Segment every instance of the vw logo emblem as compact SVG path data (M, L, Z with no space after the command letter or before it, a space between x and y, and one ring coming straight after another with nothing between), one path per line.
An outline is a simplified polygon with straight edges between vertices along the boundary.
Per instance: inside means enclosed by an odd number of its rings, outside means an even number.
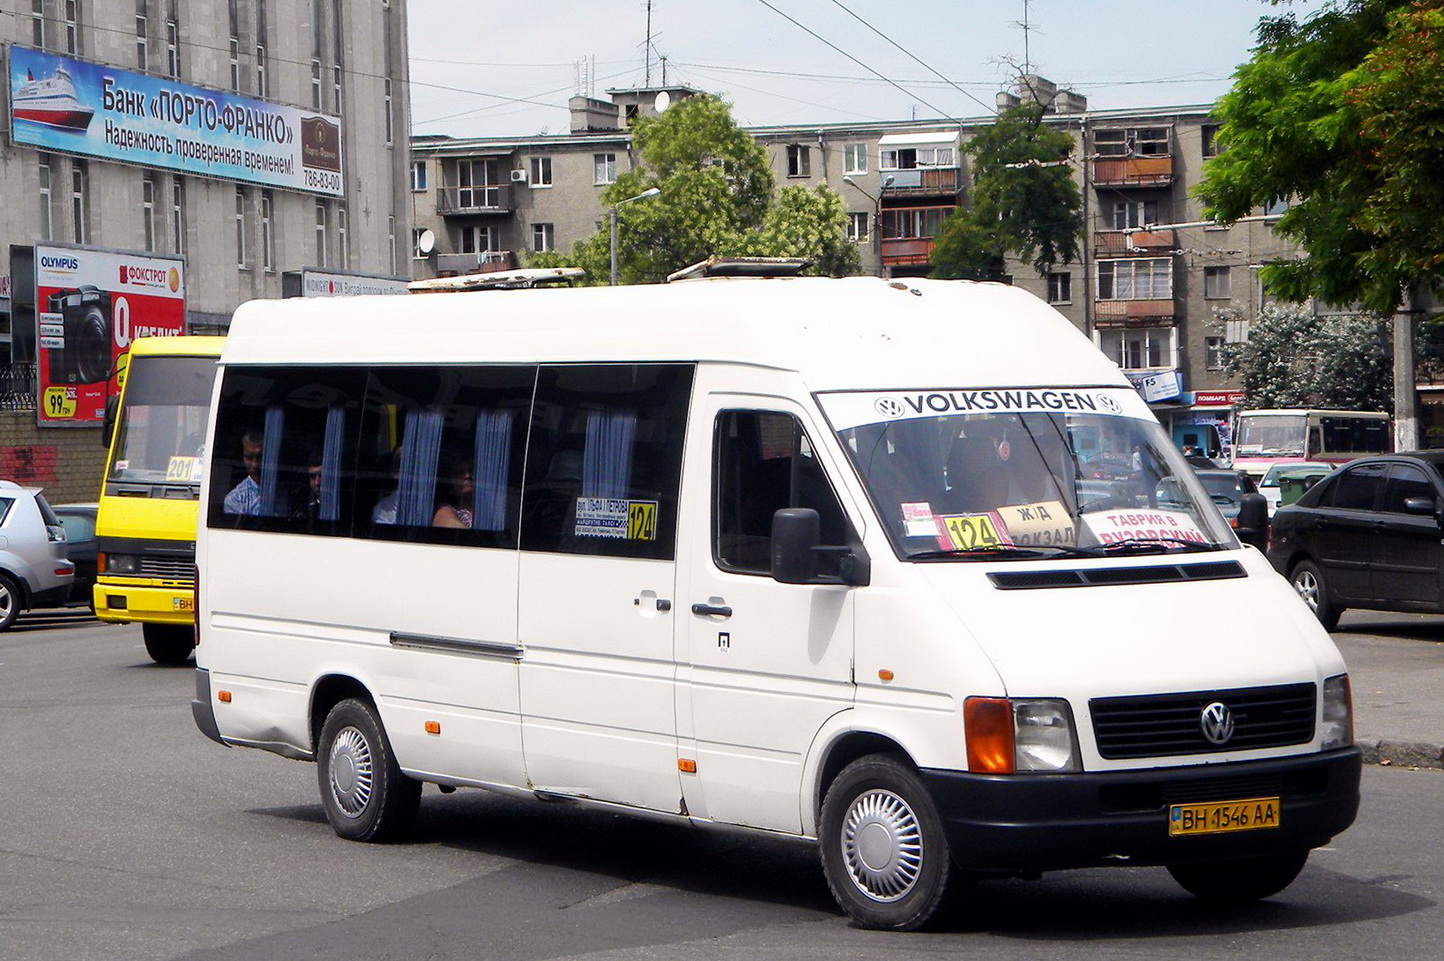
M875 400L875 409L883 416L889 418L895 418L900 417L904 414L904 410L903 406L900 402L892 398L884 397Z
M1122 409L1121 404L1110 394L1100 394L1098 398L1100 406L1105 410L1114 414L1120 413Z
M1220 701L1216 701L1209 704L1202 709L1200 717L1200 727L1205 738L1213 745L1222 746L1232 738L1235 730L1235 720L1229 707Z

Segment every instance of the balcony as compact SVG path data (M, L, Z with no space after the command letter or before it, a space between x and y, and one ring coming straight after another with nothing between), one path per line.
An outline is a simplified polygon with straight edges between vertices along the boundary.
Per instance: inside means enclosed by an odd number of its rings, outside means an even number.
M484 273L517 269L517 258L512 251L489 250L478 253L438 253L436 259L436 269L439 276Z
M509 185L484 185L464 187L442 187L437 189L437 212L444 216L470 215L495 213L500 214L510 213L513 209L512 192L513 188Z
M1094 256L1101 258L1125 257L1130 255L1155 256L1170 254L1176 248L1176 232L1172 229L1155 230L1125 229L1096 231L1094 235Z
M1175 179L1172 154L1163 155L1095 157L1092 162L1092 181L1094 186L1121 187L1159 187L1171 185Z
M1175 320L1176 308L1173 298L1163 299L1116 300L1094 300L1094 326L1100 328L1140 326L1155 326L1160 323L1171 323Z
M933 238L898 238L896 239L882 239L881 244L881 255L882 263L887 266L925 265L929 263L929 258L934 245Z
M921 168L887 170L879 171L879 189L883 195L891 197L920 196L956 196L963 191L962 171L956 167L921 167Z

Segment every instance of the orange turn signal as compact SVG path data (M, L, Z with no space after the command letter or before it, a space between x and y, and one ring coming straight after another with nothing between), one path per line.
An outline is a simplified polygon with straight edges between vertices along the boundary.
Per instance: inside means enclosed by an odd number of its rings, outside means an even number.
M695 760L682 758L678 760L678 769L683 773L695 774L697 770L697 765Z
M424 725L425 732L429 735L434 735L439 736L441 733L441 724L437 721L426 721Z
M220 703L230 703L232 700L232 695L231 691L221 690L217 692L217 698Z
M1015 762L1012 707L1008 699L972 697L965 700L964 715L968 770L973 773L996 774L1012 774L1015 770Z
M879 679L885 682L893 680L895 676L893 671L886 669L880 669L878 672Z

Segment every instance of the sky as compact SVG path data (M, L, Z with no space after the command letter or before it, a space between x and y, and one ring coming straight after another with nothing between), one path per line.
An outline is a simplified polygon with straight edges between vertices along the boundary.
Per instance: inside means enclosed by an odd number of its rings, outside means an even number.
M568 98L588 89L604 100L608 88L643 86L649 85L680 84L720 95L732 104L734 119L746 126L979 117L994 112L994 97L1027 63L1033 72L1086 96L1093 110L1210 103L1229 89L1235 68L1249 59L1259 17L1291 11L1302 19L1322 8L1326 0L1285 0L1281 7L1262 0L670 0L476 0L408 0L412 133L507 137L568 132Z

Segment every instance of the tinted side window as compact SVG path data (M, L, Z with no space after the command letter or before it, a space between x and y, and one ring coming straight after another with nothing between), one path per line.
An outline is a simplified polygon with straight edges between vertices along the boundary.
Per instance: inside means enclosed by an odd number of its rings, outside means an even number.
M522 507L521 545L526 550L669 559L674 558L679 482L693 369L690 365L620 364L608 365L545 366L540 369L530 432Z
M1383 485L1384 471L1384 464L1367 464L1344 470L1335 480L1330 492L1332 496L1331 506L1342 509L1369 510L1374 509L1378 494Z
M825 544L846 544L850 528L843 510L800 424L788 413L758 411L724 411L717 418L714 430L714 560L720 568L747 573L770 573L770 536L773 513L788 507L809 507L819 512L821 541ZM835 574L836 557L824 556L822 574Z
M15 501L15 497L0 497L0 524L3 524L8 518Z
M1427 474L1420 468L1410 465L1394 465L1390 469L1386 486L1384 502L1380 510L1391 513L1405 513L1404 501L1408 498L1437 498L1436 489Z
M211 453L209 526L334 535L351 534L359 412L365 373L360 367L265 368L232 367L225 370L216 421L216 440Z

